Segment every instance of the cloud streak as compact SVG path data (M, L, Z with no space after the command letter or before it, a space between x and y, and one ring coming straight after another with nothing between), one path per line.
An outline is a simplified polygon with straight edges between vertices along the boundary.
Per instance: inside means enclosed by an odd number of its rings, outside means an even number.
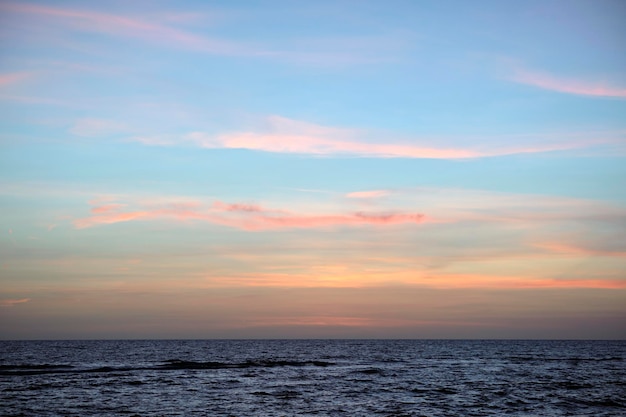
M416 284L420 284L435 288L445 289L462 288L516 289L532 289L536 288L547 289L553 288L558 289L591 288L608 289L622 289L626 288L626 281L619 279L562 279L526 276L515 276L511 277L503 276L493 276L477 274L444 274L446 273L433 276L426 280L413 282Z
M202 132L193 132L187 135L183 141L163 141L163 138L137 138L136 140L148 145L175 145L187 142L206 149L243 149L275 153L300 154L319 156L351 156L385 158L465 159L492 157L518 154L550 152L585 148L615 142L619 139L608 137L586 139L563 137L548 143L537 144L531 143L505 147L499 146L484 147L474 149L453 144L449 146L423 146L418 143L424 140L409 142L395 142L391 140L364 141L359 138L371 136L368 132L356 129L348 129L324 126L277 116L271 116L266 119L267 126L259 131L236 132L223 134L209 134ZM445 141L452 144L453 138Z
M15 305L29 302L32 299L28 298L24 298L20 299L0 299L0 307L11 308L9 307L14 307Z
M50 21L60 23L67 29L89 32L101 33L112 36L138 39L161 45L167 45L205 52L226 55L261 54L261 51L255 51L238 43L201 36L166 25L138 18L100 12L77 9L63 8L23 3L13 3L7 2L0 5L0 10L32 16L42 17Z
M383 197L389 194L389 190L372 190L368 191L363 191L353 192L346 194L346 198L357 199L374 199Z
M580 257L611 257L626 258L626 251L614 250L604 250L587 248L564 243L558 242L545 242L536 244L536 247L547 250L555 254L560 254L565 256Z
M3 87L15 84L19 82L32 76L31 72L27 72L21 71L23 72L18 72L6 73L0 74L0 87Z
M91 216L74 220L74 226L79 229L83 229L101 225L143 220L165 219L183 221L201 221L251 231L271 230L275 229L294 228L338 227L345 226L391 225L411 223L416 224L422 223L428 220L424 214L409 212L361 212L324 214L308 213L299 213L283 210L267 209L259 206L237 203L231 204L218 201L211 206L204 208L198 205L191 205L187 204L179 205L174 204L167 207L132 211L121 211L122 204L110 204L93 207Z
M619 98L626 98L626 88L612 85L608 83L598 82L594 82L558 77L550 74L539 72L524 70L518 70L511 79L516 82L523 84L529 85L543 89L562 93L585 96L596 97Z
M211 286L225 287L242 286L249 287L324 288L356 288L390 286L402 286L419 287L448 290L453 289L495 289L508 290L593 288L604 289L626 289L626 281L619 279L560 279L548 277L492 275L484 274L466 274L439 272L410 271L406 269L397 271L390 270L374 273L345 266L338 265L333 267L326 267L319 271L315 269L304 273L289 273L259 272L226 276L205 276L206 281Z
M279 134L263 134L247 132L228 134L215 137L198 132L189 134L189 138L203 148L245 149L259 151L278 153L309 154L321 156L340 155L351 155L390 158L417 158L452 159L475 158L483 155L474 151L462 149L441 149L429 147L423 147L406 144L369 143L355 141L339 140L331 137L313 136L305 134L297 135Z
M110 120L90 118L84 118L77 121L69 131L76 136L87 137L93 137L104 136L112 134L118 134L127 131L128 127L121 123Z
M138 199L127 196L96 198L89 200L91 215L74 220L74 225L79 229L101 225L143 220L200 221L247 230L261 230L287 228L310 228L330 226L389 225L415 223L442 224L498 224L514 228L570 222L602 222L610 224L623 222L626 212L621 206L592 200L534 195L503 193L475 190L421 187L404 189L361 191L337 194L343 198L317 201L314 208L309 204L304 208L295 206L296 200L286 209L283 203L273 207L247 202L204 201L177 196L156 196ZM556 252L575 253L572 248L556 247L556 242L541 241L531 246Z
M282 47L265 47L255 42L243 42L194 32L175 26L195 21L202 14L179 12L162 12L152 13L153 19L95 11L81 8L72 8L56 7L31 3L4 2L0 4L0 11L13 13L35 19L33 23L39 30L56 31L60 30L103 34L111 37L137 40L150 43L154 45L225 56L240 56L266 58L298 64L331 67L341 67L347 65L358 65L389 61L389 52L407 45L405 37L394 34L383 36L367 36L360 38L347 38L307 40L294 39Z
M91 212L94 214L102 214L114 212L118 211L120 209L126 205L123 204L110 204L106 205L102 205L91 208Z

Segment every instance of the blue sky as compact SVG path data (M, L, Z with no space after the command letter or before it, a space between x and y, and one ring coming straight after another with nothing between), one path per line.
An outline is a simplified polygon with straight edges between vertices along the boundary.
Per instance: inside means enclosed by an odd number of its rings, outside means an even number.
M371 1L108 2L104 4L65 1L9 2L0 3L0 338L292 337L624 338L626 313L626 100L625 5L620 1L375 2Z

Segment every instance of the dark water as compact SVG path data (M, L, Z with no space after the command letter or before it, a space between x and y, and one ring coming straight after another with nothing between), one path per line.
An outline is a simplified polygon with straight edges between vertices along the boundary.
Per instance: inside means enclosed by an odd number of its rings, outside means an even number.
M10 416L351 416L626 416L626 341L518 341L298 340L271 341L86 341L0 342L0 414Z

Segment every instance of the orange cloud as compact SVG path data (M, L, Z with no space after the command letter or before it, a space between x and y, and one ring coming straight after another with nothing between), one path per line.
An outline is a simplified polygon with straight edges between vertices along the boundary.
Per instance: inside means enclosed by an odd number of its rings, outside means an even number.
M626 280L614 279L561 279L527 276L503 276L497 275L436 273L420 271L409 271L405 268L401 270L386 270L370 271L356 267L335 265L321 268L315 268L303 273L267 273L259 272L233 275L229 276L206 276L205 279L209 286L228 287L273 287L296 288L352 288L375 287L393 285L412 286L439 289L488 289L492 290L531 289L563 289L586 288L609 289L626 289Z
M100 214L107 213L115 211L117 211L125 206L124 204L107 204L109 205L104 205L93 207L92 206L91 212L95 214Z
M612 279L559 279L528 276L506 276L471 274L443 274L433 275L425 279L414 280L412 284L423 285L435 288L477 288L500 289L564 288L572 288L626 289L626 280Z
M203 277L206 284L210 287L271 287L294 288L373 288L389 286L402 286L441 289L481 289L500 290L523 289L573 289L577 288L626 289L626 280L620 279L561 279L528 275L496 275L438 272L416 269L409 264L392 265L385 267L367 266L367 259L360 264L346 263L304 267L306 271L272 272L256 271L252 273L244 273L223 275L215 274L208 274Z
M102 224L110 224L150 218L156 217L156 213L147 212L146 210L141 212L113 213L109 213L76 220L74 222L75 227L79 229L87 228Z
M32 299L28 298L24 298L20 299L0 299L0 307L12 307L18 304L29 302Z
M599 250L575 246L557 242L546 242L537 244L534 246L541 248L546 249L552 252L569 256L574 256L578 257L585 256L598 256L621 257L626 257L626 252L622 251Z
M525 70L518 70L516 74L511 79L519 83L530 85L544 89L563 93L588 96L603 97L626 98L626 88L613 86L606 83L592 82L583 81L557 77L549 74L529 71Z

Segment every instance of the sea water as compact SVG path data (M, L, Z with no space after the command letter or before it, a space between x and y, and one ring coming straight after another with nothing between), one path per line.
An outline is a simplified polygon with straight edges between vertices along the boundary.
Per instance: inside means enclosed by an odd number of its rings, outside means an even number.
M135 341L0 341L0 415L13 416L398 416L626 416L626 341L374 340L181 340Z

